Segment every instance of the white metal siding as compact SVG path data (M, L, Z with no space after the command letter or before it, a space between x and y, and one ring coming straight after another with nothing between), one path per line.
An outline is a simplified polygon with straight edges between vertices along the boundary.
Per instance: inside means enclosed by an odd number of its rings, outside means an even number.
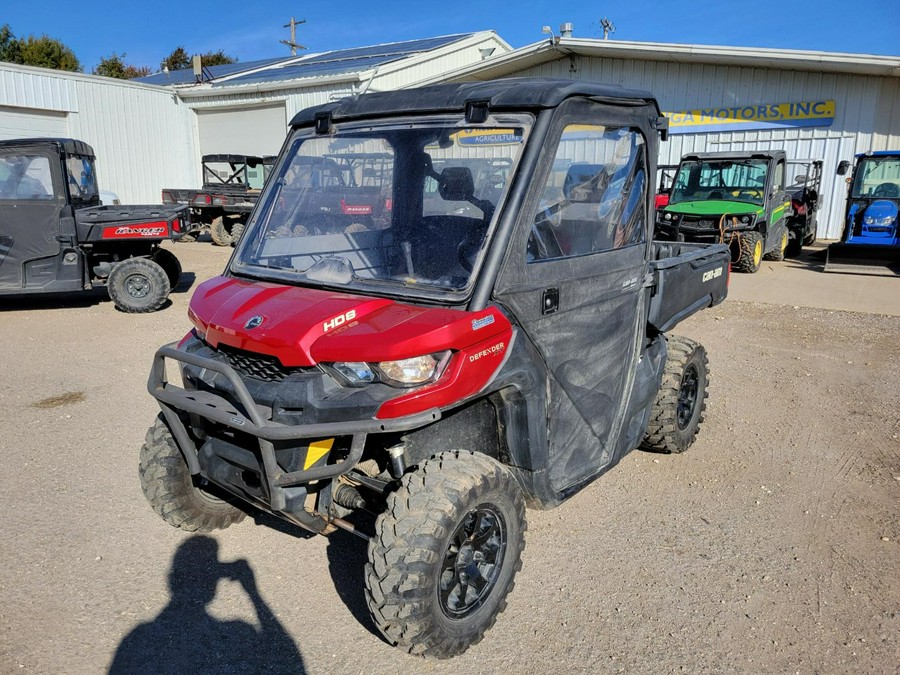
M682 155L690 152L783 149L789 158L819 158L825 160L818 235L824 238L837 239L841 233L846 185L835 173L839 160L852 160L855 153L900 147L900 79L870 76L682 63L573 56L564 56L558 60L518 72L515 76L560 77L610 83L650 91L655 95L664 111L677 111L701 108L831 99L836 101L836 114L832 127L787 128L755 131L673 134L661 146L659 163L676 164Z
M85 141L94 148L97 158L97 170L100 188L116 192L125 203L160 203L162 187L187 187L200 185L200 171L192 112L169 90L105 78L0 64L0 105L12 107L27 117L3 132L22 137L36 135L28 129L55 115L65 115L67 129L64 135Z
M285 106L283 101L274 105L258 106L223 110L209 109L197 110L200 151L202 155L211 154L226 154L269 155L278 153L286 134Z

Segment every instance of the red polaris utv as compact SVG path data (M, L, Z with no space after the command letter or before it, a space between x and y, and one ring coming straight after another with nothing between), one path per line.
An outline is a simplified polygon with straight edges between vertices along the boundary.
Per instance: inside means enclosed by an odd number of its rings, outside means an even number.
M158 350L147 387L163 409L140 452L141 485L153 508L170 524L192 532L226 527L245 518L241 503L253 504L313 532L353 529L354 510L379 513L372 532L355 531L369 540L366 593L373 619L388 641L412 653L444 658L460 654L479 640L505 607L524 548L525 506L551 508L579 491L639 446L680 453L692 444L704 417L708 377L706 352L697 341L665 334L681 320L726 297L729 257L727 246L651 241L658 138L666 125L652 94L585 82L538 79L510 79L363 95L301 111L292 121L292 131L224 274L198 287L188 314L195 327L180 342ZM372 229L360 229L350 216L343 227L309 207L311 190L283 177L312 158L375 151L391 154L391 217ZM483 183L474 179L476 160L505 161L511 171L481 171ZM446 208L442 213L425 200L433 181ZM167 382L166 363L179 364L181 383Z
M159 310L180 278L181 266L175 255L159 246L163 240L181 237L190 226L185 207L150 205L101 205L94 163L94 151L88 144L74 139L37 138L0 141L0 295L27 295L84 291L104 286L118 309L125 312L140 313Z

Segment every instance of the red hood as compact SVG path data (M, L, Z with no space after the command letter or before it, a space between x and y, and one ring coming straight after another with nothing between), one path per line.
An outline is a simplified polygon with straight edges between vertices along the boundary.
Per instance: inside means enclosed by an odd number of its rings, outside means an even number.
M311 366L320 362L396 360L450 349L463 350L509 330L510 322L494 307L477 312L415 306L390 300L330 291L216 277L201 284L191 299L189 315L196 327L206 335L206 341L215 348L220 344L277 357L286 366ZM262 317L261 323L251 329L245 327L254 317Z

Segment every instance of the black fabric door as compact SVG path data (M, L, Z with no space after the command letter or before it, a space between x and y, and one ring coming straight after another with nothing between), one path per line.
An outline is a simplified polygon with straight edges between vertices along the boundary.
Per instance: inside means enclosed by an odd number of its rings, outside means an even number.
M535 216L513 238L495 298L509 308L546 361L549 395L547 417L551 485L560 492L589 478L614 459L644 325L646 258L646 206L649 200L647 147L642 134L634 128L600 126L574 115L558 126L555 158L545 157L543 192L530 202ZM521 250L521 264L517 264L515 249Z
M11 290L26 286L25 266L28 262L57 256L60 252L59 231L60 214L65 202L61 181L57 175L59 171L59 157L35 153L31 151L8 148L0 152L0 289Z

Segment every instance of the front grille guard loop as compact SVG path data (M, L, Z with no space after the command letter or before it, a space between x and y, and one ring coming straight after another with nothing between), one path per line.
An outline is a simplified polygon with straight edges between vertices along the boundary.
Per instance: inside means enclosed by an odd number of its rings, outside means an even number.
M198 451L177 411L182 410L257 438L271 497L271 508L277 512L286 509L284 489L319 480L330 479L349 472L361 459L368 434L403 431L421 427L441 419L441 412L435 408L404 417L386 420L370 419L345 422L286 425L264 418L238 373L229 364L179 350L173 343L160 348L155 354L148 382L148 391L156 399L192 474L200 474ZM352 436L350 453L343 462L286 473L277 464L273 441L324 438L338 436ZM228 380L242 410L223 397L210 392L189 391L167 382L165 366L166 359L219 373Z

